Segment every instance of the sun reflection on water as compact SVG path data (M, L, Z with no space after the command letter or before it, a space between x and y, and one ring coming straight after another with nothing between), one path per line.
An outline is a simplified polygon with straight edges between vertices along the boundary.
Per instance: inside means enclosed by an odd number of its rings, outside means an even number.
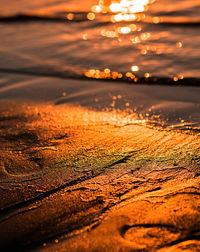
M134 49L127 54L127 61L124 59L124 67L116 68L111 70L112 66L111 63L102 67L109 70L109 72L99 68L98 66L91 66L91 69L86 69L84 73L85 77L99 79L121 79L136 83L149 82L155 83L158 81L157 76L154 75L154 70L147 59L147 56L152 61L156 56L156 60L163 55L170 54L175 50L182 50L184 45L181 41L177 41L174 45L166 48L165 44L159 41L168 39L169 33L167 30L157 32L153 30L149 30L147 23L150 23L156 25L163 22L162 18L151 16L151 9L149 9L156 0L99 0L98 4L91 7L91 11L87 14L87 18L89 21L104 22L109 25L103 25L103 28L100 27L95 35L98 39L99 43L94 44L94 48L104 51L110 46L111 50L116 50L119 48L126 50L127 47ZM172 70L168 77L167 82L179 84L183 78L183 72L175 73ZM85 33L81 35L83 40L90 40L89 33ZM68 15L68 20L72 20L73 16L70 12ZM142 60L139 60L134 56L140 54ZM137 72L137 76L135 76L135 72Z
M106 13L110 12L115 13L126 13L130 14L142 12L146 11L148 8L148 4L155 2L155 0L113 0L99 0L99 4L92 7L92 11L96 12L97 13Z
M111 22L115 23L115 22L140 20L146 16L144 15L137 15L144 12L148 10L149 6L149 4L151 4L156 1L154 0L123 0L119 1L115 0L99 0L99 1L98 5L92 6L91 10L95 13L111 13Z
M125 40L132 44L139 44L143 41L151 39L151 32L142 32L141 24L138 24L138 22L146 18L144 12L148 10L150 4L156 1L154 0L99 0L98 5L92 6L91 11L87 18L91 20L95 19L97 14L106 16L106 20L110 18L109 22L112 24L113 22L113 26L109 28L105 28L100 31L100 35L107 38L111 39L116 42L123 44ZM124 74L113 71L106 72L105 70L90 69L85 72L85 76L90 78L103 79L117 79L126 78L135 82L138 80L133 74L128 72ZM130 66L132 72L138 72L140 68L139 66ZM141 52L141 54L147 54L146 48L138 48ZM124 22L129 22L125 26ZM148 77L151 75L149 73ZM145 79L147 76L145 74Z

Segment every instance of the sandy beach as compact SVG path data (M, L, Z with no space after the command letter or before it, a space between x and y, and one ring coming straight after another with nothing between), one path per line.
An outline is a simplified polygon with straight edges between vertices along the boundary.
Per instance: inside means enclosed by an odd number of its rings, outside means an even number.
M147 119L136 118L136 114L131 116L126 110L103 110L101 106L113 100L113 96L104 96L106 82L99 86L94 97L88 98L86 85L90 91L94 82L69 80L54 78L41 78L22 75L6 75L11 84L0 90L0 130L1 134L0 143L1 178L0 183L1 205L0 219L1 247L21 250L72 251L180 251L186 249L190 251L196 251L200 250L199 235L199 197L200 193L199 182L199 157L200 145L198 130L181 130L181 126L173 128L149 124ZM151 107L172 111L166 104L177 104L177 111L182 117L190 115L197 116L199 111L197 87L180 87L186 91L180 94L178 87L170 87L152 86L156 90L152 95L148 94L148 99L143 109ZM134 97L134 106L139 107L142 94L143 98L149 86L131 86L123 83L109 86L112 95L120 95L120 106L127 103L123 90L128 90L129 95ZM105 97L101 104L96 102L99 97ZM158 98L158 93L162 93L162 106ZM81 104L76 106L77 100Z
M0 21L0 194L0 251L67 252L200 252L200 70L200 52L199 47L200 35L199 0L85 0L35 0L34 2L21 0L1 0Z

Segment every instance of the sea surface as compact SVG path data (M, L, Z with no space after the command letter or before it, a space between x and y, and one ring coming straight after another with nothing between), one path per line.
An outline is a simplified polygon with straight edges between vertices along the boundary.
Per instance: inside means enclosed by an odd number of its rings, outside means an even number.
M163 103L167 104L164 110L159 110L159 114L165 113L167 105L167 115L163 117L166 124L170 121L170 126L181 125L181 128L189 127L199 131L200 119L199 107L200 64L200 2L196 0L124 0L118 1L88 0L84 1L78 0L38 0L32 1L16 0L0 0L0 73L2 77L0 84L0 92L10 85L9 91L15 81L6 81L7 77L16 74L43 77L41 76L80 80L84 84L86 80L93 80L90 85L75 85L75 90L80 93L80 89L85 92L86 100L92 98L95 104L106 96L105 89L113 101L109 103L111 108L115 107L116 101L127 96L124 102L125 107L131 107L132 111L137 111L136 104L131 106L130 85L148 85L148 88L142 87L146 99L140 102L140 106L148 100L147 94L157 92L152 85L168 86L164 89L165 101L159 93L159 104ZM122 90L120 85L120 92L110 93L108 89L113 89L113 85L120 83L124 83ZM145 115L149 116L155 106L149 106L145 111ZM97 93L102 84L104 92ZM179 87L175 93L171 86ZM177 93L181 95L181 99L175 99ZM169 117L170 110L173 110L173 116ZM166 103L166 95L168 95L168 102ZM62 95L67 96L68 91ZM77 94L77 100L81 97ZM48 86L45 91L48 93Z

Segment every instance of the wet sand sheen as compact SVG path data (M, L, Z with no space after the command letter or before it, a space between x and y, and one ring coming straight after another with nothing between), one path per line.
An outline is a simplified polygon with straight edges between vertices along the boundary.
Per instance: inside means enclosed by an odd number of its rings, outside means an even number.
M113 120L113 112L96 112L85 108L66 105L55 106L51 104L11 101L2 101L0 114L1 134L1 181L0 185L1 203L0 222L1 230L1 247L23 247L29 245L33 246L55 239L55 243L48 243L47 251L88 251L88 247L93 251L132 251L132 249L144 249L148 250L170 246L171 249L189 245L193 251L198 251L199 247L198 237L199 209L199 155L200 143L198 135L166 130L134 124L120 124ZM85 230L86 226L89 232L79 232ZM81 233L74 237L75 233ZM91 227L100 224L95 228Z
M199 134L200 130L199 75L199 24L199 3L195 0L166 1L146 0L142 1L96 0L83 1L77 0L37 0L33 2L21 0L9 2L2 0L0 19L0 169L0 246L2 251L12 250L17 251L102 251L193 251L200 251L200 186L200 147Z

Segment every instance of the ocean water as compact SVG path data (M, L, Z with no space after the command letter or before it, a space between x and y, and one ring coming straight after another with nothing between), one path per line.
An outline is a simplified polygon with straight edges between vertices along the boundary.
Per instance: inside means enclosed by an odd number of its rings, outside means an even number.
M98 80L94 85L98 86L106 80L107 90L119 82L124 83L123 90L127 90L127 82L131 85L152 84L169 85L169 96L174 93L170 86L188 86L187 91L183 91L181 103L185 100L189 107L180 105L182 115L175 111L176 103L170 103L169 112L173 106L173 117L176 123L186 121L197 129L199 125L199 99L190 96L199 93L199 87L192 88L200 85L200 2L196 0L131 0L112 1L108 0L88 0L84 1L76 0L39 0L35 1L13 0L9 1L1 0L0 21L0 71L1 75L18 74L25 74L33 76L40 76L70 78L81 80L85 83L86 79ZM95 90L89 85L86 92L88 99ZM9 84L1 82L1 88ZM182 117L184 107L187 115ZM105 93L100 93L101 97L105 97ZM77 86L77 90L81 88Z
M94 5L99 5L98 1L91 0L82 2L77 0L70 1L50 0L34 1L34 3L29 3L29 1L9 1L9 6L7 1L1 0L1 17L13 17L13 22L0 23L1 35L1 53L0 68L25 70L34 71L63 73L71 76L82 75L89 69L103 70L108 68L113 72L118 72L123 73L130 72L133 66L135 66L136 74L143 77L145 73L149 73L153 76L164 77L200 77L200 3L195 0L181 0L177 1L167 0L158 0L145 6L147 10L136 14L135 20L129 15L128 19L125 15L120 22L112 22L112 16L117 16L117 14L110 11L104 14L100 12L93 15L91 10ZM104 6L106 7L111 6L112 1L105 1ZM38 16L45 19L36 19L31 20L31 16ZM24 19L16 16L21 14L29 16ZM149 2L143 0L137 2Z

